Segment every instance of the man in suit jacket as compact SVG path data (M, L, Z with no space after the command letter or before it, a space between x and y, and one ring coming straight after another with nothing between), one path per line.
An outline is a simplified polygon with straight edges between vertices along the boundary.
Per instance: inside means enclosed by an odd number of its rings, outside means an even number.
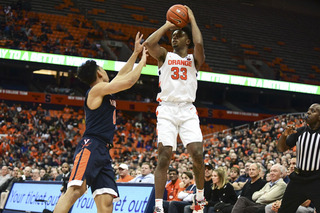
M70 168L69 164L65 162L65 163L62 164L62 169L61 167L62 173L63 174L58 175L55 180L58 181L63 181L62 188L61 187L61 192L65 193L64 192L66 191L68 182L70 177Z

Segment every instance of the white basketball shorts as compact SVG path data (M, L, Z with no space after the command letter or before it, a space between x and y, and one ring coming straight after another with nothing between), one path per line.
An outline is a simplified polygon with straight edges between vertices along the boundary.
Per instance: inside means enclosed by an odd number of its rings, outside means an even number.
M179 133L179 135L185 148L189 143L196 142L202 142L203 138L202 133L200 127L200 123L196 108L192 103L185 103L165 102L161 102L157 108L156 112L157 118L157 125L158 143L161 143L165 146L172 146L175 152L177 145L177 137Z

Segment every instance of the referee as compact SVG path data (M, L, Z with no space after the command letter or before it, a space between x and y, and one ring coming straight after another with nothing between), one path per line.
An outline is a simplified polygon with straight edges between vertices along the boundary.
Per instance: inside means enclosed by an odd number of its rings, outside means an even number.
M316 103L310 106L306 114L306 125L297 129L293 126L288 126L282 134L278 142L277 147L278 151L283 152L295 146L297 151L297 160L296 167L290 175L290 181L283 197L282 204L278 212L279 213L295 213L301 203L302 204L305 200L310 199L318 211L320 210L320 104Z

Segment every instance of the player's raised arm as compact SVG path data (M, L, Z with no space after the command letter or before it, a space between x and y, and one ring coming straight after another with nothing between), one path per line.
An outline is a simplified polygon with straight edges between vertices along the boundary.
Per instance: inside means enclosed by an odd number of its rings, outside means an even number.
M194 45L194 54L196 65L197 70L199 70L202 64L204 63L205 59L204 48L203 44L203 40L201 32L196 22L196 20L192 11L188 6L184 6L188 9L188 13L190 24L191 24L193 41Z
M146 65L147 55L148 57L148 52L146 48L143 48L143 52L142 57L140 61L136 67L131 71L114 79L109 83L100 84L102 85L96 90L100 90L100 95L104 96L104 95L117 93L117 92L125 90L131 88L136 82L139 78L141 74L142 68Z
M126 64L120 70L115 78L117 78L119 76L124 75L131 71L136 60L138 56L141 52L143 49L144 44L141 44L141 41L143 37L143 34L139 34L141 33L139 31L136 35L135 40L135 45L134 50L131 56L128 60Z
M175 25L168 21L166 21L166 23L161 27L153 33L147 38L145 42L145 46L146 46L150 55L154 58L158 60L158 63L159 67L161 66L165 59L167 52L167 50L159 45L158 41L159 42L161 38L169 29L176 28Z

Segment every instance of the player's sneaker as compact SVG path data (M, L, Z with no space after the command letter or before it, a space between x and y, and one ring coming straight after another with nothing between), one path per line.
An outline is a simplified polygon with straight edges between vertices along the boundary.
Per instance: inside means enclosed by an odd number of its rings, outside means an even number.
M154 211L153 213L164 213L164 210L159 208L160 207L156 207L155 206Z
M193 213L203 213L204 206L208 204L207 203L205 199L201 200L202 201L197 201L196 198L196 194L193 199L194 208Z

